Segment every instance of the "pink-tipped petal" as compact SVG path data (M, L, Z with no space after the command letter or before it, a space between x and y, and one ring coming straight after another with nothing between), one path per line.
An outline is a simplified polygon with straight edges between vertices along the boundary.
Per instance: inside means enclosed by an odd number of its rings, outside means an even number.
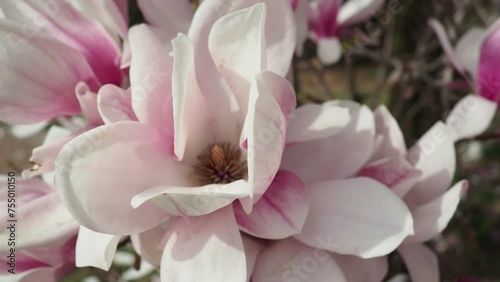
M395 156L406 156L407 150L403 134L396 120L384 105L377 107L374 113L375 119L376 135L380 140L381 144L376 149L371 159L374 160Z
M497 20L489 29L481 47L479 64L476 83L477 85L479 95L491 101L498 103L500 103L500 72L498 68L500 61L500 57L497 50L500 48L500 20Z
M0 85L2 85L0 100L0 121L11 123L18 123L25 124L41 122L62 115L74 115L80 112L79 104L74 94L75 85L80 81L91 82L95 79L94 74L82 55L63 43L53 40L41 35L27 35L22 27L5 20L0 20L0 43L2 50L0 54L1 68Z
M211 117L204 97L198 86L195 75L194 54L194 49L192 44L186 35L180 34L172 41L173 49L172 94L173 100L174 130L174 153L178 160L183 160L185 157L185 162L195 165L197 161L197 157L206 146L214 143L213 132L211 132Z
M293 173L285 171L279 171L268 189L261 199L254 205L252 213L248 215L246 214L239 203L235 203L234 207L236 219L241 229L247 233L260 238L269 239L282 239L299 233L305 221L309 207L309 201L306 188L301 179Z
M0 2L0 7L4 12L7 19L19 22L19 23L28 27L23 29L28 36L32 36L39 33L48 35L71 47L83 55L102 84L110 83L119 85L122 79L122 75L119 68L120 54L118 47L104 29L97 23L85 17L71 6L68 2L59 2L55 5L43 2L32 0L25 0L19 1L8 0Z
M431 250L426 246L422 244L406 244L401 246L398 250L399 253L402 257L406 265L411 278L413 282L436 282L440 281L439 268L437 255Z
M426 204L418 207L411 211L414 219L414 223L415 235L408 237L405 241L405 243L421 243L427 241L440 234L448 224L456 210L461 198L465 193L468 187L468 182L464 180L456 184L441 196Z
M371 258L388 254L398 247L405 237L413 233L413 222L411 214L406 205L393 193L385 186L374 180L362 177L345 180L336 180L317 183L310 185L309 191L311 202L308 216L301 233L293 237L308 245L342 254L356 255L365 258Z
M121 236L112 235L95 232L80 225L76 245L76 260L75 265L78 267L85 267L90 266L102 269L103 270L108 271L111 266Z
M16 219L23 224L17 224L16 233L16 248L35 248L56 246L61 244L76 233L78 229L78 223L72 217L62 204L58 194L53 192L17 207ZM0 238L7 241L10 235L8 228L3 228L0 232ZM6 243L0 247L0 252L8 250L10 248ZM5 223L8 218L6 214L1 218Z
M419 180L422 174L419 170L414 168L403 156L396 156L379 160L371 163L366 166L360 171L359 176L363 176L372 178L384 184L394 192L397 196L402 198Z
M351 25L360 23L366 21L375 16L378 11L384 6L384 0L349 0L341 6L338 15L337 19L337 23L341 25Z
M338 105L338 101L329 101L320 105L312 104L307 104L297 108L294 112L287 129L287 144L311 141L332 136L338 133L349 123L350 119L349 110Z
M281 106L276 99L277 96L284 95L285 100L290 101L287 105L294 104L294 91L290 84L283 78L271 72L262 72L256 76L251 86L248 110L242 134L247 137L247 154L248 176L249 185L253 191L250 198L242 202L244 208L247 213L251 212L251 207L265 192L279 168L285 143L286 133L286 116Z
M364 259L354 256L343 255L339 255L335 254L334 258L338 264L345 276L348 282L377 282L382 281L387 274L389 269L388 260L387 256L385 256L369 259Z
M75 91L77 99L78 99L83 116L90 126L98 126L103 124L102 119L99 114L97 104L97 94L91 91L86 83L81 82L76 85Z
M163 253L161 264L161 279L166 282L183 281L198 282L213 281L230 282L246 280L246 263L242 240L231 208L227 207L205 216L185 218L179 218L170 228L171 232Z
M132 102L132 108L139 121L153 126L160 134L167 144L169 150L173 151L174 129L173 124L172 91L172 59L164 48L159 40L149 27L143 24L130 28L129 37L132 59L130 69L130 75Z
M451 183L455 171L456 161L454 142L454 131L440 120L420 138L417 142L408 152L407 160L416 168L423 172L419 181L409 192L404 199L411 208L428 202L442 194L447 190Z
M208 42L211 55L217 68L221 73L231 88L240 106L242 117L246 115L248 104L250 85L256 75L266 69L265 37L264 33L266 14L266 9L265 5L261 3L249 8L243 9L230 14L223 17L214 23Z
M453 108L446 120L446 124L455 132L455 141L462 139L474 137L483 133L488 129L497 111L497 104L480 96L471 94L461 99Z
M264 249L260 254L257 260L252 277L252 282L275 282L292 281L339 282L343 282L347 281L344 276L341 269L331 255L326 251L309 247L293 239L288 239L279 241L270 247Z
M101 117L105 124L108 124L120 121L136 121L137 118L132 108L131 101L131 92L130 88L126 90L116 86L108 84L100 88L97 96L98 110Z
M53 172L55 168L54 161L64 145L78 135L90 129L90 127L85 127L75 132L71 133L65 128L57 126L51 126L42 145L33 149L32 155L29 160L34 164L32 168L23 171L23 177L32 177L40 175L44 176L48 173ZM52 182L53 178L49 181Z
M56 183L64 203L79 223L94 231L116 235L126 235L143 232L167 220L169 215L152 203L147 203L136 209L132 207L130 202L135 195L149 188L163 184L182 185L186 183L191 169L170 158L166 146L161 141L157 132L152 128L136 122L124 121L95 128L80 135L72 140L64 146L56 160Z
M375 127L373 114L369 108L349 101L339 101L338 106L348 110L351 118L347 126L335 135L323 139L301 143L293 144L285 148L281 165L281 168L295 172L303 179L306 184L313 182L335 179L342 179L355 175L366 164L372 153L374 146Z

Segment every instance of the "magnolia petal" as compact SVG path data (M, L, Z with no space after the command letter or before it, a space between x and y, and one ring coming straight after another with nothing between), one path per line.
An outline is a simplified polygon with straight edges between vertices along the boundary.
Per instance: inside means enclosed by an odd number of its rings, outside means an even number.
M156 266L160 266L164 245L162 241L170 225L174 219L171 219L165 223L164 223L144 232L137 234L130 235L131 241L135 251L141 256L141 258L152 264Z
M56 273L57 269L53 267L49 266L38 267L32 268L28 270L20 272L18 271L14 275L10 273L4 274L0 274L0 280L4 282L20 282L18 281L26 282L49 281L56 281ZM17 261L20 264L24 262Z
M281 165L282 169L289 170L296 173L303 179L306 184L313 182L335 179L343 179L354 175L364 166L371 156L374 146L375 127L373 114L369 108L349 101L339 101L337 106L348 110L351 118L348 124L338 133L332 136L318 140L293 144L285 148Z
M99 113L103 120L105 124L108 124L120 121L131 121L138 120L132 108L131 101L131 92L130 88L125 90L117 86L108 84L101 87L98 93L97 98L98 107Z
M441 45L448 59L458 72L465 76L465 70L459 61L455 52L453 48L446 32L442 24L438 20L434 19L431 19L427 22L436 34Z
M48 127L49 123L48 121L44 121L37 123L33 124L21 125L11 125L10 128L10 133L15 137L18 139L22 139L31 137L41 132L47 127Z
M369 19L375 15L384 5L385 0L349 0L341 6L337 18L337 23L340 25L351 25L363 22Z
M260 3L252 7L240 10L225 16L215 22L211 31L208 42L211 55L217 68L221 73L231 88L240 106L242 117L245 117L248 104L250 85L256 75L266 69L265 37L264 33L266 14L266 9L264 4Z
M435 253L428 248L424 245L420 244L406 244L398 248L398 252L402 257L407 267L412 281L417 282L436 282L440 281L439 274L439 270L438 259Z
M89 125L94 126L98 126L104 124L99 114L97 106L97 94L91 91L86 83L80 81L76 86L75 90L77 99L79 102L82 114Z
M345 276L347 281L352 282L377 282L382 281L387 274L389 268L387 256L380 257L368 259L363 259L355 256L339 255L335 254L334 257L335 260L338 264Z
M80 225L80 231L79 229L76 245L76 267L85 267L90 266L99 268L108 271L110 268L114 258L118 244L120 240L121 236L112 235L95 232Z
M248 110L244 126L245 130L243 133L247 136L247 152L248 180L252 192L250 196L247 200L242 202L243 207L248 214L253 204L263 195L270 184L279 168L285 143L286 133L286 116L276 99L277 93L283 93L289 99L293 99L293 89L289 83L284 83L285 79L271 72L263 72L257 75L251 86Z
M5 20L0 20L0 44L2 48L0 53L1 69L0 83L2 90L0 97L0 122L29 124L48 120L57 116L78 114L80 110L78 102L74 94L75 85L80 81L91 82L95 79L94 74L82 55L66 45L38 34L28 36L22 27ZM45 74L40 77L40 73Z
M343 52L341 43L337 37L332 37L328 38L322 38L318 40L317 53L319 59L323 64L328 65L337 63L342 57Z
M240 229L256 237L267 239L282 239L299 233L305 221L309 207L309 200L307 194L306 188L301 179L293 173L279 170L267 191L258 202L254 205L252 213L247 215L237 202L234 206L236 219L240 227Z
M294 112L287 129L287 144L299 142L306 142L324 138L335 135L339 132L349 123L350 119L349 110L339 106L338 101L329 101L320 105L314 104L307 104L297 108Z
M139 0L138 5L147 23L156 27L160 27L170 40L174 38L179 33L187 33L193 17L193 9L189 1L185 0Z
M102 85L109 83L120 85L122 79L122 75L119 68L120 54L118 47L104 29L97 23L85 17L71 6L71 4L64 1L54 4L32 0L7 0L0 3L0 7L3 11L7 19L15 21L25 26L24 31L30 38L36 33L47 34L76 50L84 56ZM91 89L95 91L98 89Z
M337 180L321 182L310 185L309 191L311 202L309 213L301 233L293 237L308 245L342 254L356 255L365 258L370 258L385 255L397 248L404 238L413 233L413 222L410 211L400 199L385 186L374 180L362 177L343 180Z
M143 232L167 220L168 215L152 203L147 203L136 209L131 206L130 202L135 195L150 188L161 184L184 185L187 181L190 168L184 166L170 157L164 144L160 140L158 133L152 128L136 122L125 121L107 125L101 126L79 135L64 146L56 160L56 182L63 201L76 220L81 224L88 228L98 232L116 235L126 235Z
M270 247L264 249L260 254L257 260L252 277L252 282L271 282L294 281L304 281L327 282L334 281L342 282L347 281L337 263L329 253L323 250L309 247L293 239L287 239L278 241Z
M57 3L57 5L52 5L31 0L25 0L21 1L4 1L3 7L8 19L14 20L28 26L27 31L28 34L39 33L45 33L55 38L77 50L84 56L96 75L102 85L109 83L120 85L123 76L119 68L120 57L121 55L117 43L113 39L99 23L86 17L74 8L72 4L65 2ZM107 5L107 9L113 5Z
M456 184L445 193L439 197L424 205L418 207L411 212L413 213L415 234L405 239L405 243L421 243L429 240L441 233L448 224L456 210L461 198L465 193L468 187L468 181L462 180Z
M375 121L376 133L377 137L381 138L381 145L377 147L371 159L374 160L394 156L405 156L407 152L406 146L403 134L396 120L384 105L377 107L374 113L375 117Z
M479 95L493 102L500 103L500 72L497 67L500 62L500 58L497 51L500 47L500 20L498 20L492 24L488 30L480 50L480 57L476 83L478 90L477 89Z
M167 142L168 149L173 152L174 129L173 124L172 93L171 95L172 83L172 59L164 48L161 43L153 32L148 26L142 24L137 26L132 27L129 32L129 39L132 57L130 69L130 74L132 105L134 112L140 122L148 124L154 127L160 134L163 140Z
M37 178L32 179L20 178L22 179L17 178L15 182L16 188L16 201L21 207L36 199L52 192L54 192L54 188ZM14 177L9 176L4 174L5 175L0 175L0 193L0 209L7 210L8 198L8 185L14 182ZM2 215L2 217L6 217L6 215Z
M444 193L451 183L455 171L456 161L454 142L454 131L443 122L439 121L421 137L413 147L409 150L407 158L410 163L417 169L423 172L419 181L404 198L405 202L411 207L414 207L426 203Z
M458 64L463 67L465 71L467 71L470 77L476 80L477 73L480 55L481 46L486 35L485 29L476 27L468 30L458 41L455 47L455 51L456 57Z
M54 192L52 192L22 205L17 208L16 220L24 223L18 225L16 231L16 248L35 248L55 246L63 243L69 238L77 233L78 228L78 224L72 217L62 204L58 194ZM5 228L0 231L0 238L6 241L10 234L9 229ZM6 251L10 247L5 244L0 247L0 252ZM7 221L6 216L1 219Z
M446 125L450 127L450 129L454 131L455 135L455 141L462 139L474 137L483 133L487 130L495 115L497 110L497 104L491 101L476 95L471 94L461 99L454 107L446 119Z
M64 127L55 126L51 126L42 145L34 149L30 158L30 162L34 164L32 168L23 171L23 177L32 177L44 174L41 176L45 177L45 175L54 171L55 167L54 161L64 145L75 137L89 129L89 127L85 127L75 132L71 133ZM49 182L54 182L51 178Z
M190 281L194 282L217 281L227 282L240 281L246 281L246 263L242 240L231 208L229 207L204 216L184 218L179 218L170 228L171 232L163 253L160 272L162 281Z
M246 256L247 282L251 282L251 276L253 272L256 263L259 255L261 251L265 248L265 245L256 239L252 237L242 234L242 240L244 248L245 256Z
M213 138L210 138L213 134L210 129L210 119L205 99L197 84L195 75L194 62L194 49L190 40L184 34L180 34L172 41L174 62L173 63L172 82L173 109L174 121L174 152L178 160L182 160L186 157L185 162L194 165L198 162L197 157L206 146L214 143Z
M249 190L248 183L242 179L228 184L213 184L197 187L163 186L155 187L144 191L133 197L131 204L135 208L139 207L150 200L169 213L174 215L185 216L195 216L204 215L231 204L235 199L249 197Z
M391 189L397 196L402 198L419 180L422 174L419 170L414 168L406 159L400 156L395 156L373 162L366 166L360 171L359 176L369 177L379 181Z

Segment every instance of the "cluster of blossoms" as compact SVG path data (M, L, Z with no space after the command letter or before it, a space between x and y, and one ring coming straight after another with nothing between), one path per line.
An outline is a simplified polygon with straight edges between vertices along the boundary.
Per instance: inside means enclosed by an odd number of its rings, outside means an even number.
M295 92L287 77L293 56L307 32L318 44L318 56L327 63L341 58L338 36L345 26L370 18L384 1L342 1L234 0L203 0L195 11L189 1L138 0L138 4L147 23L129 26L126 1L2 0L0 4L0 120L13 125L13 129L25 134L49 127L44 143L34 150L30 160L33 164L18 181L18 211L17 264L16 275L5 272L8 246L0 245L1 281L54 281L78 267L93 266L109 271L119 244L130 244L140 259L141 269L158 270L161 281L251 281L256 282L301 281L382 281L389 271L387 255L396 250L405 262L413 282L439 281L437 257L424 243L436 236L447 226L468 186L465 179L452 184L455 168L455 142L484 132L496 111L498 99L497 64L498 27L494 24L489 31L466 36L475 40L474 60L468 53L472 45L465 43L452 50L439 23L432 22L456 68L476 87L478 94L467 96L456 105L444 123L439 121L414 145L408 149L398 123L383 105L373 111L366 106L346 100L296 106ZM5 243L8 233L4 228L0 230L0 241ZM8 204L3 191L0 195L0 208ZM309 9L309 23L302 19ZM7 190L2 179L0 190Z

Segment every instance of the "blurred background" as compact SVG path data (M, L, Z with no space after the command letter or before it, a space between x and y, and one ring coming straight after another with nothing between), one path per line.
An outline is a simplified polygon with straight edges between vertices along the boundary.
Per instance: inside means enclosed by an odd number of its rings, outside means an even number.
M378 13L371 22L360 25L342 35L344 51L344 57L337 65L323 66L316 57L315 46L311 41L306 42L303 56L294 60L292 74L299 104L318 103L333 99L351 99L368 105L373 109L384 103L396 118L404 133L407 145L411 146L434 122L445 118L454 104L463 96L472 92L461 76L455 72L444 54L435 34L426 22L431 18L436 18L444 25L452 43L472 27L487 27L500 17L500 1L460 0L422 0L418 1L398 0L401 10L396 14ZM500 281L500 115L497 114L494 122L486 133L473 139L461 141L456 145L457 161L456 181L464 178L469 180L471 184L466 198L461 204L454 218L442 236L428 243L439 255L443 281ZM42 143L45 133L41 132L29 138L17 139L11 135L8 126L0 125L0 173L4 174L10 171L20 171L31 166L28 161L32 149ZM68 277L66 281L78 281L78 277L86 276L90 273L113 282L113 271L109 274L93 269L80 269L78 273ZM406 271L400 258L395 253L391 258L390 275ZM134 0L130 2L130 15L132 24L141 22L142 18ZM356 36L361 35L364 47L354 45ZM387 0L385 5L393 5L395 0ZM121 269L115 269L116 275Z

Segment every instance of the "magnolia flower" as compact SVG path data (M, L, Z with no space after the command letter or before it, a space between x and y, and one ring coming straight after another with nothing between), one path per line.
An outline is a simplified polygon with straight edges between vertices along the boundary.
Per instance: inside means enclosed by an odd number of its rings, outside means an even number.
M101 85L109 83L119 85L123 82L123 74L120 68L121 51L115 39L126 31L127 25L114 2L102 3L108 11L102 19L113 23L114 37L107 33L103 25L78 11L68 1L44 2L30 0L14 1L7 0L0 3L3 17L0 21L0 38L2 49L0 67L2 71L0 82L3 91L0 97L0 120L9 123L31 124L45 121L60 116L72 116L80 113L82 109L92 102L78 96L85 94L87 88L95 93Z
M384 4L384 0L349 0L345 3L341 0L316 0L312 1L302 0L290 0L295 10L297 24L302 25L307 22L303 19L307 18L310 33L309 35L317 44L317 53L319 58L323 64L332 64L338 62L342 55L342 47L339 39L343 30L348 26L357 24L365 21L372 17ZM301 55L302 45L307 37L302 27L298 25L298 38L303 41L298 41L298 54Z
M413 221L409 210L402 200L385 185L371 178L357 176L362 168L370 159L375 149L375 121L373 113L365 106L346 101L331 101L320 105L306 105L297 109L294 118L290 122L281 168L297 173L305 181L310 199L310 208L301 232L291 238L278 241L261 250L256 259L252 277L253 282L266 281L370 281L383 278L387 271L387 263L384 259L375 258L389 253L398 247L407 236L413 234ZM365 261L372 266L364 269Z
M430 20L429 23L436 33L447 56L457 71L463 75L477 95L471 95L467 96L457 103L453 111L449 116L446 122L456 133L455 140L469 138L481 134L486 130L493 119L500 101L500 75L498 69L498 62L500 62L500 56L497 51L500 43L500 21L495 22L487 29L475 27L471 29L459 39L454 49L450 43L443 26L437 20Z
M16 250L15 273L9 273L8 270L11 269L9 265L10 261L9 257L10 253L0 253L0 268L2 272L0 279L6 282L36 282L40 281L53 282L59 281L60 278L74 269L75 243L75 238L73 237L60 246L53 247Z
M56 278L73 269L74 265L75 236L78 229L78 224L64 207L58 194L52 184L43 181L39 179L28 179L16 178L15 182L16 188L15 231L16 232L15 245L1 244L0 249L0 262L2 270L1 281L56 281ZM8 200L8 183L13 181L11 176L4 175L0 177L1 183L0 207L7 212ZM8 272L10 260L9 256L11 247L16 249L15 256L16 266L14 275ZM3 227L0 231L0 239L7 243L10 236L10 230ZM8 213L1 215L3 221L7 223Z
M447 225L456 210L461 197L467 191L468 183L464 180L458 182L449 189L454 175L456 165L454 144L455 138L454 130L442 122L438 122L426 133L421 137L413 147L407 150L402 133L396 121L385 107L381 106L375 111L377 147L370 163L365 166L360 172L361 175L373 178L387 185L395 194L403 199L410 209L414 222L414 234L406 238L397 250L405 262L412 280L416 282L433 281L440 281L437 256L427 247L423 243L439 235ZM366 265L367 270L370 265Z
M166 48L147 25L134 26L129 33L132 58L130 69L130 92L111 85L100 88L98 108L105 125L94 128L74 138L63 147L56 160L56 181L64 202L78 222L89 229L108 234L145 236L167 226L161 259L162 278L166 281L207 281L242 281L246 275L243 247L238 225L255 235L283 238L299 231L307 213L308 202L304 201L302 180L290 173L277 173L284 145L287 119L295 105L293 88L283 77L288 71L295 41L291 10L287 2L274 0L248 8L251 2L241 1L228 5L223 1L204 1L197 10L187 35L180 34L173 40L171 48ZM269 212L274 204L284 205L292 215L274 213L278 221L290 218L293 222L266 229L261 226L276 222ZM284 195L298 200L302 208L290 204L271 201L272 195ZM275 16L266 19L266 10ZM293 184L296 188L287 190Z

